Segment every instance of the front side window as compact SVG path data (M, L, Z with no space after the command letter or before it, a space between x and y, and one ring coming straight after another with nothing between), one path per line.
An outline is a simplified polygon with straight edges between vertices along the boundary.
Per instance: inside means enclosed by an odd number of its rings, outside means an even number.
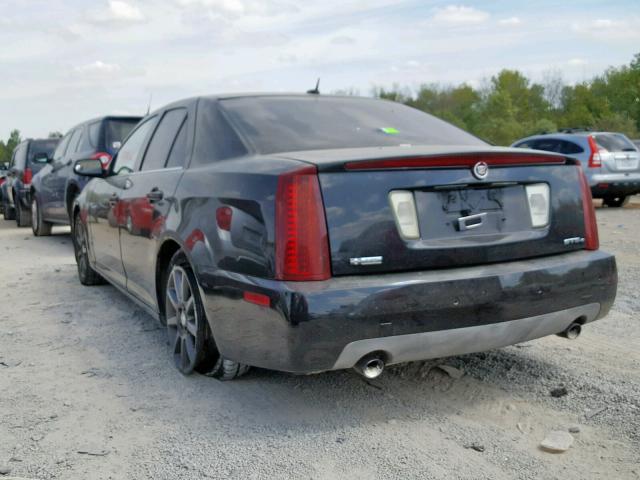
M113 167L113 173L117 175L127 175L134 171L140 160L149 136L157 122L157 117L155 116L145 121L128 137L126 141L117 154Z

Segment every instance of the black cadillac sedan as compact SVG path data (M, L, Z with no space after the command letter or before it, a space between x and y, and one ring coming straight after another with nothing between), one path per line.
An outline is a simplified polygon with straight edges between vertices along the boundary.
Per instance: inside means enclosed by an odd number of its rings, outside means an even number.
M106 171L97 159L78 160L74 167L77 174L93 177L76 201L73 212L74 241L80 281L87 285L108 281L167 325L172 358L180 372L201 371L222 379L233 379L252 366L304 374L353 367L370 379L382 373L385 365L492 349L553 334L576 337L584 325L608 314L618 286L614 257L599 250L597 226L589 188L579 164L570 158L537 151L494 147L435 117L396 103L373 99L309 95L233 95L195 98L173 103L145 117L128 137Z

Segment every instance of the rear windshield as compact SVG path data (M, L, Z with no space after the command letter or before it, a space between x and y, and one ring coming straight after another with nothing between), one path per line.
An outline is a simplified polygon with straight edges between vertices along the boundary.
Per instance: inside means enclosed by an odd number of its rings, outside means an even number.
M110 119L105 121L105 137L107 154L114 155L119 146L132 130L137 125L139 121L138 119Z
M614 134L593 134L597 144L601 147L611 152L628 151L636 151L635 147L627 138L622 135Z
M47 154L48 158L52 158L55 149L59 143L60 139L51 139L47 140L37 140L30 142L28 153L28 160L29 164L38 164L42 165L47 163L45 158L35 161L35 157L41 154Z
M486 143L458 128L423 112L397 103L372 99L309 96L305 97L248 97L224 99L220 102L233 124L260 154L323 149L373 147L408 145L455 145L484 146Z

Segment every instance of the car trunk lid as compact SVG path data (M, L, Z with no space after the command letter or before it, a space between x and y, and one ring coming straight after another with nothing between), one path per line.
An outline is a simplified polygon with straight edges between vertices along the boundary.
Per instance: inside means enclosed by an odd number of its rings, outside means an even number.
M574 161L558 155L520 149L495 148L395 147L297 152L286 156L315 165L318 170L327 223L333 275L345 275L429 269L491 263L559 253L582 248L585 234L579 173ZM395 191L411 197L418 230L409 236L404 234L398 212L391 199ZM533 226L532 198L543 199L546 190L549 204L547 223Z

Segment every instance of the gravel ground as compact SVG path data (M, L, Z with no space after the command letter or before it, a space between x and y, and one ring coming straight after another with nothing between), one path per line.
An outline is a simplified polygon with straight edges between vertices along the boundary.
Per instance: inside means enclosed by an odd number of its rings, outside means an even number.
M2 304L0 313L0 471L22 478L106 479L295 478L332 479L534 479L640 479L640 291L640 206L640 202L623 209L598 209L602 248L617 254L620 276L619 296L609 318L588 326L576 342L553 337L494 351L390 368L381 378L369 384L351 371L300 377L255 369L238 381L223 383L201 376L182 377L169 360L164 331L148 316L110 286L87 288L78 283L68 230L57 230L53 237L35 238L12 223L0 221L0 235ZM563 454L544 453L538 446L549 431L579 427L572 447ZM436 366L443 364L455 366L465 374L454 379ZM564 386L568 393L555 399L549 391Z

